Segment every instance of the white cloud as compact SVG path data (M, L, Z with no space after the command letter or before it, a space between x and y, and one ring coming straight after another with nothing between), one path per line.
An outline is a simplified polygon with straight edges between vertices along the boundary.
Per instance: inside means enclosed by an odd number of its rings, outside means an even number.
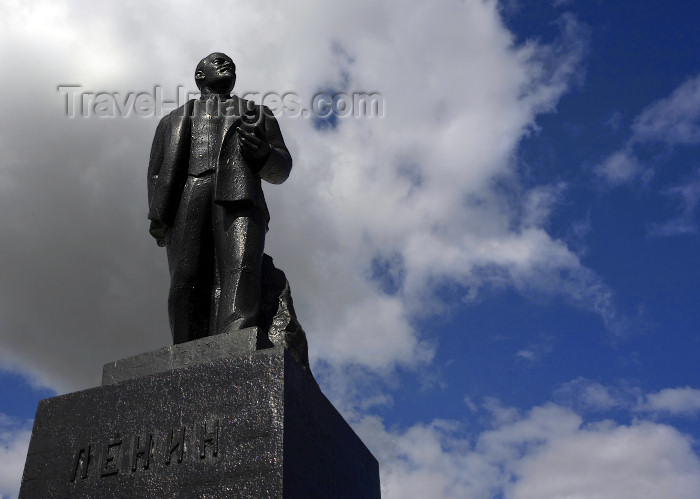
M536 499L556 497L610 499L631 498L654 499L659 498L690 499L700 496L700 460L692 449L690 440L672 427L647 421L638 421L630 425L617 424L611 421L586 422L572 410L546 403L514 418L497 421L493 429L470 436L459 422L436 420L429 424L417 424L405 430L389 430L375 417L367 417L356 427L381 462L382 496L386 498L423 497L484 499L498 497L509 499Z
M536 187L529 190L523 198L523 215L521 223L524 226L543 226L549 219L554 208L563 198L567 187L565 183L558 183L558 184Z
M514 422L520 418L519 412L516 408L507 406L502 403L502 401L494 397L485 397L482 403L482 407L488 415L489 419L493 425L498 426Z
M537 358L536 354L533 351L524 349L517 352L516 351L516 356L519 357L523 358L530 361L535 361Z
M655 393L647 394L639 404L636 410L665 414L689 416L694 416L700 414L700 390L689 387L681 388L667 388Z
M697 497L700 492L700 463L687 438L671 427L642 421L631 426L618 426L612 423L594 424L553 438L547 437L545 444L520 460L514 467L517 479L508 489L507 497L515 499L535 499L551 497L617 499L621 498L654 499L662 497L689 498Z
M612 396L607 388L599 384L595 383L585 387L584 398L584 403L597 408L606 409L612 408L620 403Z
M435 499L452 498L492 498L498 487L500 472L498 468L471 450L471 445L468 439L455 435L455 424L436 421L428 425L416 425L404 431L388 431L379 419L367 417L356 427L364 441L368 443L380 463L380 478L383 498L431 497Z
M27 424L20 424L0 412L0 464L0 497L4 498L15 499L18 495L22 473L27 452L31 431Z
M615 408L628 408L633 404L639 390L635 388L626 387L622 388L609 386L605 386L599 383L582 377L579 377L569 382L564 383L557 387L555 391L555 395L560 403L565 403L570 406L586 411L591 410L600 411L609 410Z
M652 104L643 110L635 119L632 125L633 135L632 142L638 142L657 141L666 143L670 145L687 144L695 144L700 142L700 76L696 76L683 84L673 91L671 95Z
M653 236L671 236L687 234L694 234L698 232L696 217L697 208L700 201L700 170L695 172L694 178L685 183L663 190L662 194L679 200L680 208L680 213L678 216L659 224L651 224L649 233Z
M611 155L601 163L596 166L593 171L613 185L617 185L629 182L637 177L643 172L643 168L635 156L629 151L625 150L616 152Z
M537 340L516 352L516 357L523 359L532 365L552 352L553 348L552 339L549 335L544 334L540 334Z
M700 390L688 386L684 387L668 388L652 393L644 393L641 388L619 381L616 386L605 385L582 377L578 377L572 381L559 385L554 392L555 398L559 404L574 408L580 412L601 411L616 409L649 413L658 418L665 416L681 416L692 417L700 415Z
M653 169L643 166L635 151L641 145L659 143L671 147L679 145L692 145L700 143L700 76L696 76L682 84L667 97L659 100L644 108L632 123L630 137L622 148L610 155L594 168L594 172L612 185L629 183L638 179L646 181L653 175Z

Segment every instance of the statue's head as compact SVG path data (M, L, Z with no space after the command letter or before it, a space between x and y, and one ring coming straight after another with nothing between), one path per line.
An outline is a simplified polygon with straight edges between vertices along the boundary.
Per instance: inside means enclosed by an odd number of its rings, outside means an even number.
M236 78L235 69L235 65L230 57L222 53L215 52L202 59L198 64L195 71L195 80L198 87L202 93L206 93L229 94L234 87Z

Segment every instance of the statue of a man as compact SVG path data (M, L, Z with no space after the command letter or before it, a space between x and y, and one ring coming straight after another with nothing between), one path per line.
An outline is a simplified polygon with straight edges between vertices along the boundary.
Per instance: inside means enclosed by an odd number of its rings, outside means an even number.
M246 327L260 325L263 250L269 215L261 185L261 179L277 184L286 180L293 165L276 120L269 109L230 95L236 80L235 65L226 54L214 53L201 60L195 70L195 80L201 92L201 99L192 100L163 118L157 127L150 156L148 182L150 231L160 246L166 245L171 277L171 284L168 303L170 324L174 343L180 343L205 336L239 330Z

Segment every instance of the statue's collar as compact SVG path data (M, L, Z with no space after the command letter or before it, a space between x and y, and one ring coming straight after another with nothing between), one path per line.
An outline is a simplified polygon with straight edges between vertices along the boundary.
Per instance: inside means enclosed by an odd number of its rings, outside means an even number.
M210 93L205 95L201 95L199 99L200 101L204 102L208 100L214 100L218 102L224 102L228 100L232 99L231 95L225 94L218 94Z

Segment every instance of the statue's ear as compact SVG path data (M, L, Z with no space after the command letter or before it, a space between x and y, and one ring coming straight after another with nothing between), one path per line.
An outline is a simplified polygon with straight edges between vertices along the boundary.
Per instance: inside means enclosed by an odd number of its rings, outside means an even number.
M204 73L200 70L195 72L195 80L201 80L205 78Z

